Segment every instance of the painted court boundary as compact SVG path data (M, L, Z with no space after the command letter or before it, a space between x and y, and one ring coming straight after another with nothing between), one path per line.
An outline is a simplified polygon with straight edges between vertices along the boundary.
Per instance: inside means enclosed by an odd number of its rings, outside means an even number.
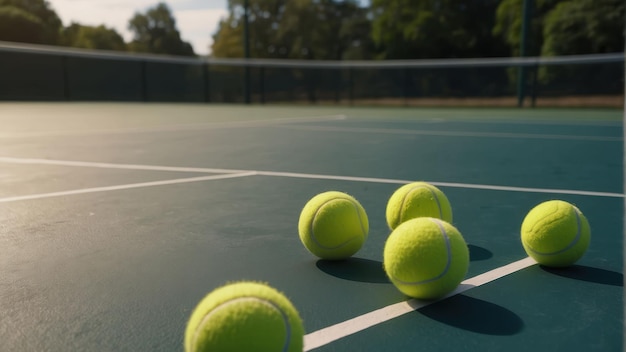
M522 133L488 132L454 131L397 129L375 128L345 127L313 126L315 125L300 126L290 125L282 125L281 128L296 130L321 131L326 132L370 133L379 134L414 135L431 136L454 137L476 137L487 138L528 139L565 140L599 141L606 142L620 142L624 139L622 137L579 135L538 134Z
M19 196L0 198L0 203L46 198L71 195L110 191L128 189L176 184L214 180L251 176L256 173L251 172L246 173L225 174L197 177L166 180L149 182L110 186L80 189L65 191Z
M112 186L91 188L4 198L0 198L0 203L60 196L146 187L224 179L260 175L269 176L315 179L328 179L363 182L388 183L403 184L411 181L403 180L294 173L263 171L159 166L149 165L119 164L42 159L0 157L0 162L20 164L26 164L105 168L118 169L212 173L213 175ZM520 260L465 280L451 293L438 300L426 301L412 299L387 306L310 333L304 336L304 351L310 351L374 326L415 311L445 299L519 271L537 263L532 258L525 258ZM431 182L436 185L454 187L510 191L573 194L624 198L623 194L613 193L565 190L555 190L515 187L451 183L441 183Z
M332 342L374 326L435 303L445 299L511 274L537 263L528 257L523 259L476 276L464 281L458 286L456 290L440 299L432 301L426 301L414 299L390 305L334 325L309 333L304 336L304 351L310 351L328 344Z
M322 115L303 117L281 118L250 120L218 122L215 122L160 125L148 127L134 127L110 129L67 130L28 132L20 132L0 134L0 138L13 138L36 137L86 135L125 134L156 132L164 132L194 130L204 130L249 127L259 127L284 124L301 123L342 120L347 119L346 115L340 114L334 115Z
M0 162L18 164L54 165L59 166L90 167L110 169L144 170L157 171L167 171L222 174L195 178L184 178L169 180L113 186L56 192L17 197L0 198L0 202L6 202L68 195L115 190L183 183L211 180L226 178L252 176L256 175L265 176L313 179L320 179L375 183L406 184L415 181L410 180L358 177L330 175L267 171L243 170L210 168L180 167L145 165L105 163L46 159L0 157ZM490 185L426 181L436 186L457 188L537 193L563 194L619 198L624 198L624 194L618 193L574 190L537 188Z

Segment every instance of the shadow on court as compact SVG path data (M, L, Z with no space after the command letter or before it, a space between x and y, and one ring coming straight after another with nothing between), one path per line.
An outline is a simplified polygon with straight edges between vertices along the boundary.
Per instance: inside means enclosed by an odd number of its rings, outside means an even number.
M480 261L489 259L493 257L493 253L485 248L474 245L469 244L468 246L470 255L470 261Z
M523 329L524 325L523 320L515 313L505 308L495 304L460 294L420 309L419 312L425 316L450 326L477 333L491 335L513 335L518 333Z
M382 262L368 259L358 258L348 258L348 259L336 261L326 260L321 259L316 262L316 266L322 271L328 274L339 278L353 281L373 283L390 283L384 271Z
M325 260L321 259L316 262L316 266L322 271L330 275L343 279L353 281L373 283L390 283L390 282L384 270L382 262L374 260L352 257L347 259L335 261L331 260ZM475 245L468 245L470 253L470 261L477 261L490 259L493 255L489 250Z
M622 273L587 266L578 265L562 268L553 268L542 266L539 267L548 273L572 279L607 285L618 286L623 287L624 283L624 277Z

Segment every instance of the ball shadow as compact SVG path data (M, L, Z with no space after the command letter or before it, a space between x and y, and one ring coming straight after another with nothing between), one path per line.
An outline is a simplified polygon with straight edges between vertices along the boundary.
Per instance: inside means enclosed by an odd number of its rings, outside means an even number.
M334 261L321 259L316 262L316 266L322 271L328 274L342 279L361 282L376 283L390 283L389 279L384 271L382 262L368 259L358 258L351 257L344 260Z
M468 247L470 255L470 261L478 261L490 259L492 256L493 258L493 253L485 248L474 245L469 244Z
M541 269L552 274L572 279L607 285L624 287L624 277L622 273L587 266L577 265L572 265L572 266L561 268L553 268L544 266L540 266Z
M515 313L501 306L488 302L467 296L461 295L457 295L418 310L424 315L439 322L465 330L477 333L489 335L513 335L518 333L523 329L524 325L523 320Z

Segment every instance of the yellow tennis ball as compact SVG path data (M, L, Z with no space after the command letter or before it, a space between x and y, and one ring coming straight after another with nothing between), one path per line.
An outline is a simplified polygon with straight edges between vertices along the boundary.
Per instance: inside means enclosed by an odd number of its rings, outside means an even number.
M187 325L184 344L186 352L241 351L274 351L301 352L303 348L304 329L300 316L292 304L284 295L268 285L254 282L238 282L218 288L207 295L197 306L194 310Z
M353 197L345 193L334 191L328 191L317 195L308 201L301 212L298 226L299 236L304 246L313 254L320 258L333 260L344 259L353 255L361 248L368 236L369 226L367 214L361 204Z
M409 220L399 225L391 234L385 243L383 257L384 268L390 280L400 291L408 296L420 299L434 299L442 297L451 292L461 283L469 268L469 249L464 239L458 230L450 224L440 219L423 217Z
M581 258L587 250L590 240L590 227L587 219L578 208L567 202L559 200L550 200L542 203L533 208L524 219L521 228L521 240L526 253L540 264L551 267L563 267L571 265Z
M438 218L450 223L452 222L452 211L451 206L445 194L435 186L425 182L414 182L403 186L396 190L389 199L386 210L386 217L388 226L392 230L402 223L408 220L419 217L429 217Z

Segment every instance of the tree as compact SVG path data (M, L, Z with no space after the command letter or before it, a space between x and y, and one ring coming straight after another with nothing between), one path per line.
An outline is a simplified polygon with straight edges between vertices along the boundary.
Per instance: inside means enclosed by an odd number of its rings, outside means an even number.
M62 41L64 45L80 48L108 50L115 50L122 51L126 50L126 44L120 34L113 29L110 29L102 25L96 27L92 26L87 26L76 23L74 23L63 29Z
M319 1L301 0L299 1L289 1L286 5L284 13L277 32L279 42L283 43L288 49L289 58L340 60L349 57L353 59L367 59L371 53L367 51L374 46L369 36L370 22L367 18L367 10L360 7L356 1L317 0Z
M550 56L615 52L624 51L624 28L625 6L623 0L533 0L534 5L527 44L528 54L532 56ZM612 83L620 82L614 79L616 73L615 66L609 65L590 66L568 65L539 66L536 76L544 91L554 90L571 93L613 91L617 90ZM511 55L519 55L521 39L522 8L524 0L503 0L496 11L496 23L493 31L494 35L502 37L508 43ZM515 70L509 70L510 82L515 83Z
M288 0L249 0L249 30L250 56L256 58L289 58L288 50L289 44L279 41L278 32L287 10ZM243 0L228 0L229 15L220 21L217 32L213 35L213 42L211 50L214 57L244 57L243 41L244 29L244 13Z
M355 0L338 1L334 0L251 0L249 10L250 53L252 57L259 58L326 59L343 59L348 57L354 59L367 58L373 46L369 35L370 23L367 17L367 9L361 8ZM243 0L228 0L229 16L221 21L217 31L213 37L212 54L217 57L243 57Z
M339 28L338 35L342 44L341 51L341 59L350 60L355 60L372 59L376 54L376 46L371 36L372 29L372 25L371 21L368 17L370 12L368 8L357 8L353 11L349 11L351 15L343 17Z
M569 0L558 3L545 17L543 25L543 41L540 53L545 56L621 52L624 50L624 28L625 6L623 0ZM538 78L541 83L569 93L605 93L610 94L623 90L623 81L614 78L621 71L618 66L609 64L588 66L570 65L547 66L539 67ZM584 82L584 84L572 84L572 82Z
M530 55L542 55L546 56L623 51L623 45L625 6L623 0L532 0L534 6L529 34L528 49ZM512 55L518 55L521 42L521 29L523 0L503 0L498 7L496 14L496 21L493 31L494 35L502 37L509 46Z
M134 40L130 43L129 47L131 51L191 56L195 55L192 47L189 43L182 40L179 32L176 26L176 22L168 6L163 3L159 3L155 7L148 9L145 14L137 13L134 16L129 22L128 28L134 32Z
M495 16L495 24L492 31L494 35L503 39L509 47L509 55L515 56L519 56L521 43L521 32L523 17L523 4L524 0L502 0L497 8ZM527 48L527 55L534 56L539 55L542 47L544 38L543 33L544 20L546 16L560 0L529 0L533 3L530 24L528 31Z
M219 22L217 31L213 36L213 43L211 46L212 55L217 57L232 58L239 58L244 57L243 38L243 25L241 25L241 18L235 15L232 5L232 1L229 1L229 16ZM260 47L260 42L258 38L263 34L261 33L254 31L258 41L251 44L251 52L254 52L253 57L266 57L259 55L258 51Z
M41 20L35 16L21 9L11 6L2 6L0 9L0 40L8 41L34 43L43 43L45 34L43 24Z
M372 35L375 42L383 48L382 58L395 59L438 58L494 56L500 56L506 48L500 39L494 38L491 34L493 26L493 14L498 4L498 0L484 0L480 1L464 0L372 0L371 7L373 16Z
M624 32L625 4L623 0L603 0L599 1L583 0L570 0L561 2L550 11L545 18L543 29L543 36L542 55L549 56L576 54L601 53L619 52L624 50Z
M62 27L62 23L56 13L50 6L48 2L43 0L0 0L0 40L7 40L45 44L58 44L60 31Z

